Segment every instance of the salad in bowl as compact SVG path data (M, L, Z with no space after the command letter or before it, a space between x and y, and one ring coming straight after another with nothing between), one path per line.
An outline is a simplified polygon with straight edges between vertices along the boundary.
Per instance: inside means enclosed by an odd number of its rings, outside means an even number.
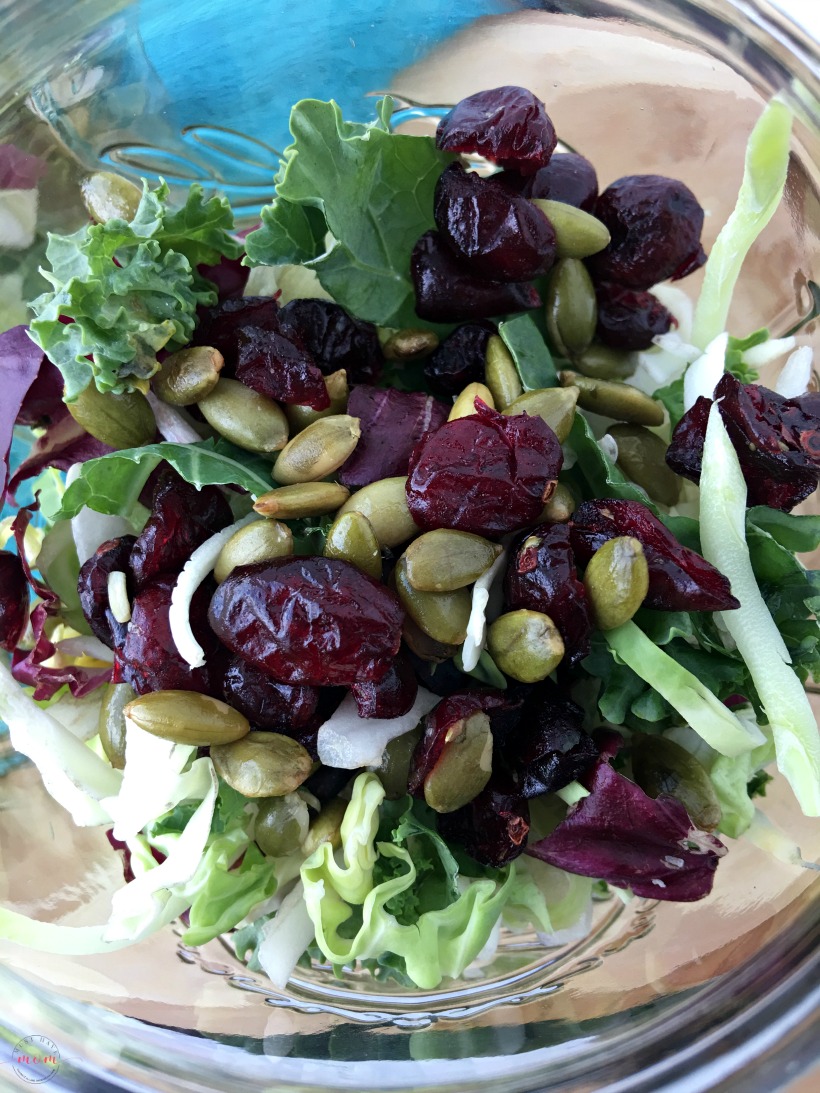
M298 962L313 959L429 990L492 955L501 931L535 930L545 946L585 934L594 898L606 891L660 901L699 901L721 882L720 863L736 839L751 840L798 867L807 865L790 835L766 819L766 783L784 777L805 816L820 816L820 738L804 686L820 665L817 577L798 557L820 545L820 517L794 512L820 481L820 406L809 347L795 339L815 311L789 332L726 330L729 304L745 256L783 198L792 115L773 99L750 134L738 204L707 257L701 244L704 210L686 184L662 175L626 175L601 188L593 162L560 143L543 103L523 87L483 90L442 111L435 138L394 131L389 97L369 125L347 122L334 102L297 102L273 197L255 230L238 235L228 201L194 187L176 207L167 191L101 172L82 183L89 222L71 235L51 235L32 322L0 334L5 497L31 486L34 499L3 522L0 582L0 715L74 824L104 827L125 874L106 921L88 927L42 922L0 907L1 936L46 951L86 954L122 948L180 919L188 946L223 936L238 956L283 988ZM10 467L8 451L14 424L32 429L30 453ZM696 305L676 284L705 266ZM757 381L764 366L776 373L771 389Z

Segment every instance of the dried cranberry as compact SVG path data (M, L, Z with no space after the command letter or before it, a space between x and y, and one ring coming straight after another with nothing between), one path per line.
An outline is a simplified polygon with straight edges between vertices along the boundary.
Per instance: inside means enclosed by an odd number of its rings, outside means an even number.
M598 198L594 214L605 223L611 234L611 242L605 249L586 261L595 280L615 282L626 287L644 289L669 278L678 279L694 271L707 260L700 242L704 213L692 191L681 182L658 175L635 175L624 177L611 184Z
M176 577L167 575L158 578L140 589L133 601L131 618L123 642L115 648L114 682L128 682L139 695L157 690L176 689L219 694L219 687L213 688L208 664L218 660L218 642L208 626L207 612L212 586L208 581L198 589L192 601L190 615L192 632L205 651L206 666L192 669L178 652L170 631L169 614L172 592L176 582Z
M598 195L598 181L595 169L590 161L577 153L557 153L552 156L548 164L529 177L520 179L506 172L501 180L514 187L526 197L553 200L572 205L593 213Z
M524 175L530 175L548 163L557 142L554 126L546 113L544 104L529 91L520 87L508 85L474 94L460 101L438 124L435 143L439 149L455 153L478 154L502 167L515 170Z
M228 648L269 673L275 679L288 684L345 685L383 678L400 646L403 613L393 592L345 561L316 557L288 557L238 568L221 584L210 606L210 620L215 632Z
M221 352L225 360L224 375L233 375L237 363L239 331L249 326L264 329L279 330L279 309L274 297L227 298L214 307L199 309L199 323L194 336L194 344L212 346Z
M524 283L504 283L478 278L471 272L468 264L458 260L438 232L430 231L421 237L414 248L411 259L411 271L416 297L416 311L420 318L433 322L449 323L479 319L538 307L542 304L539 294L532 285Z
M326 375L341 369L346 370L349 383L374 383L383 367L383 356L376 328L373 324L353 317L339 305L323 299L296 299L281 309L282 328L298 335L317 366Z
M451 813L440 815L437 819L438 830L445 839L461 845L476 862L495 868L501 868L520 855L526 848L530 825L528 803L506 776L494 773L486 788L467 805Z
M525 415L504 416L476 399L476 414L447 423L420 443L413 453L406 489L408 506L415 522L426 530L445 527L496 537L535 521L554 488L563 458L561 447L552 431L541 418Z
M404 653L412 663L417 681L422 687L431 692L442 697L447 697L454 693L465 689L470 683L470 679L459 670L451 659L440 661L432 661L424 659L407 646Z
M130 557L136 539L130 535L105 541L82 566L79 573L78 590L81 607L94 635L108 647L113 649L123 641L126 627L115 620L109 608L108 593L108 579L112 572L125 572L130 596L133 592L133 582L130 567Z
M447 735L457 731L459 724L478 712L489 715L490 711L504 706L506 699L502 692L485 689L478 690L457 692L442 700L425 718L424 733L411 758L408 791L415 796L423 795L424 782L439 760L447 742Z
M526 198L515 194L492 177L484 178L474 172L467 172L460 163L452 163L440 176L435 193L434 216L439 231L458 257L468 264L467 268L475 275L502 282L526 281L546 273L553 264L556 252L556 237L552 225L543 212Z
M305 405L317 410L329 407L330 399L323 376L297 334L246 325L238 334L237 343L238 348L236 378L246 386L266 397L283 403Z
M277 682L257 667L235 656L230 658L223 676L222 689L224 700L241 713L255 726L265 730L281 732L290 728L299 728L308 724L317 710L319 696L317 689L304 685L291 686Z
M461 324L443 340L425 364L424 373L430 388L439 394L452 396L459 394L469 383L484 382L487 345L491 336L497 333L497 328L488 321Z
M418 686L412 664L407 658L399 656L391 665L387 673L380 680L353 684L351 690L360 718L387 719L400 717L411 709L416 699Z
M340 468L337 474L339 480L345 487L356 488L389 477L403 476L407 474L410 457L415 446L429 432L434 432L448 419L449 407L430 396L420 392L409 392L358 385L351 391L346 412L360 420L361 436L354 452Z
M25 571L18 555L8 551L0 550L0 647L10 652L15 649L25 629L28 613L29 591Z
M356 775L357 771L335 768L322 765L310 775L304 784L304 788L311 793L323 804L332 800L340 794Z
M548 615L556 625L565 643L567 666L578 664L588 654L593 625L583 584L578 578L571 546L569 528L564 524L538 526L523 534L514 545L510 554L504 588L506 602L511 608L535 610Z
M609 539L625 535L634 537L642 544L649 571L649 590L642 606L667 611L725 611L738 607L740 602L732 595L729 580L696 552L683 546L641 502L609 498L585 502L575 511L570 525L572 545L577 557L585 562Z
M161 574L179 572L194 550L213 534L229 525L233 519L230 507L219 489L213 486L206 486L198 490L170 468L166 467L157 482L152 504L152 513L133 547L130 562L138 589Z
M812 392L794 399L787 399L757 384L743 385L727 371L714 389L722 419L738 456L748 490L747 505L764 505L788 511L814 491L820 479L820 394ZM711 401L701 396L679 422L667 452L667 463L675 472L696 482L700 479L703 448Z
M610 282L599 282L596 286L597 314L596 336L606 345L623 350L640 350L650 348L654 337L667 332L674 322L672 315L653 294L621 287Z

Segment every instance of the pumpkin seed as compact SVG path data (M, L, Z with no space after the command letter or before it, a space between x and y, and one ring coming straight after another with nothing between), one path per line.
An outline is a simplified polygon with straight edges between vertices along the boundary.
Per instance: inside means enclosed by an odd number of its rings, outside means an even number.
M438 813L449 813L461 808L475 798L486 787L492 772L493 740L489 718L483 711L477 711L456 722L447 730L444 747L438 760L424 782L424 795L426 803Z
M662 794L673 797L682 803L698 829L712 831L719 825L721 818L721 808L712 782L706 770L698 760L674 741L658 736L635 734L632 738L632 778L649 797L656 798Z
M523 413L541 417L554 432L559 442L563 443L568 437L574 421L579 391L570 386L531 390L524 393L502 411L509 416Z
M253 452L266 453L279 451L286 445L288 437L288 424L284 413L277 403L259 394L238 381L221 377L214 390L198 403L199 408L210 425L221 435L239 447Z
M142 190L131 181L116 173L101 171L92 174L81 181L80 190L83 202L91 218L99 224L112 219L132 220L136 214L142 197Z
M265 517L275 517L285 520L325 515L334 512L350 498L350 491L338 483L326 482L309 482L278 488L259 496L253 507L256 512Z
M617 443L618 451L617 464L632 481L643 488L653 499L667 506L675 505L679 499L681 482L666 462L667 445L661 437L640 425L614 424L608 431Z
M412 757L416 747L422 736L422 730L419 726L391 740L386 746L379 767L375 770L389 800L396 800L408 794L408 783Z
M602 221L583 210L574 206L554 200L533 198L531 200L550 220L556 236L556 251L558 259L565 258L583 259L604 249L609 243L611 238L610 233Z
M158 373L152 379L152 389L159 399L171 405L184 406L195 404L212 392L218 383L224 363L223 355L215 347L197 346L181 350L167 357L163 362Z
M307 835L302 843L302 852L306 855L310 855L323 844L329 842L334 849L338 848L341 844L341 827L347 807L347 802L339 798L334 798L323 806L321 812L312 819Z
M438 335L434 331L417 329L401 329L392 334L382 346L383 354L387 360L408 361L419 359L431 354L439 345Z
M219 584L238 566L252 564L293 554L293 534L288 526L276 520L260 519L238 530L229 540L221 550L214 569L214 577Z
M416 624L429 636L436 641L449 645L460 645L465 640L472 602L469 590L463 587L451 592L431 592L418 590L409 581L406 553L397 562L392 575L396 590L403 607Z
M547 524L564 523L569 520L577 507L575 499L570 490L561 483L558 483L552 495L545 505L537 521L538 524Z
M275 461L272 470L272 478L284 485L288 485L320 480L327 477L339 468L353 452L361 434L359 419L345 414L321 418L309 425L286 444Z
M267 798L260 800L253 827L254 840L265 855L273 857L283 857L300 849L309 829L309 812L307 804L297 793L290 793L283 796Z
M126 730L125 707L137 697L130 685L124 683L119 684L105 684L98 722L98 729L102 747L113 768L123 770L125 765Z
M450 529L437 529L421 535L410 545L405 553L407 579L414 589L432 592L450 592L472 584L487 571L502 551L501 546L477 535Z
M296 404L285 404L284 411L290 426L291 435L298 433L314 422L322 418L345 413L349 395L349 390L346 371L341 369L325 377L325 383L330 400L329 405L321 411L308 406Z
M137 391L123 394L101 393L92 381L74 401L66 405L72 417L92 436L113 448L119 450L142 446L151 442L156 432L156 423L153 412L145 396Z
M194 692L178 690L163 690L148 693L132 700L125 708L125 714L135 725L155 736L181 744L197 746L221 745L238 740L248 734L250 727L247 718L222 701Z
M242 739L212 747L210 754L218 775L238 792L249 798L266 797L282 797L295 791L311 773L313 762L307 750L294 739L272 732L252 731Z
M485 370L486 386L491 390L496 408L503 410L524 392L512 355L499 335L492 335L488 340L485 357Z
M585 409L621 421L648 426L658 426L664 423L664 409L662 404L638 389L626 383L616 381L593 379L574 371L566 370L559 373L558 378L563 387L574 386L579 389L578 404Z
M565 650L564 643L555 625L547 615L537 611L522 609L501 614L488 628L487 635L488 651L502 672L519 682L534 683L543 680L553 672L563 658Z
M577 370L584 375L594 379L617 380L626 380L634 373L636 366L636 358L629 352L598 344L594 342L584 353L574 358L574 363Z
M561 356L573 358L587 350L594 336L597 322L597 305L594 287L589 274L581 259L563 258L557 262L550 273L546 291L546 322L548 334L555 349Z
M365 486L352 495L340 508L339 516L355 510L369 519L381 548L394 548L419 534L420 530L410 514L406 497L406 475L383 479Z
M458 395L448 416L448 422L476 414L475 399L479 398L492 409L496 408L495 400L489 388L481 383L475 382L470 384Z
M380 580L382 575L382 558L379 544L372 526L367 518L359 512L353 511L338 515L328 532L324 550L325 557L342 559L349 562L374 579Z
M421 659L433 663L441 663L454 657L460 651L460 645L443 643L435 640L423 631L414 621L409 614L405 614L402 630L402 636L405 643L413 653Z
M584 576L584 585L596 624L602 630L614 629L631 619L644 600L648 590L648 567L641 543L633 537L619 536L607 541L592 555Z

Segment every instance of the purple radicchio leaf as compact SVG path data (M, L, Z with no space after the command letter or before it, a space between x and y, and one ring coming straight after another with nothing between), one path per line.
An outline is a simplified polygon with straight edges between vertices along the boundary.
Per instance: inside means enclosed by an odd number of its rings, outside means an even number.
M711 890L718 861L728 850L718 839L695 828L682 804L671 797L650 798L634 783L612 769L608 762L601 761L590 781L590 794L572 807L566 818L547 837L527 847L527 853L568 872L603 880L617 887L629 888L638 896L660 900L688 902L704 898Z
M37 376L44 356L42 350L29 338L27 326L19 325L0 334L0 389L2 393L0 400L0 457L2 464L0 475L4 492L8 479L8 457L15 422L23 404L26 394Z
M241 298L251 270L242 264L242 257L234 259L224 257L215 265L200 264L197 269L200 274L216 286L219 300Z
M8 484L7 496L12 500L22 481L37 476L49 466L64 471L75 464L113 452L111 447L89 435L71 416L64 406L61 411L34 444L27 459L18 467Z
M355 450L338 471L339 481L348 488L360 487L384 478L407 475L412 450L425 434L436 431L447 421L449 409L443 402L421 392L404 392L393 389L384 389L362 384L353 388L348 402L347 413L360 419L361 436Z
M47 167L45 161L20 149L12 144L0 144L0 190L28 190L36 188L39 179L45 174Z

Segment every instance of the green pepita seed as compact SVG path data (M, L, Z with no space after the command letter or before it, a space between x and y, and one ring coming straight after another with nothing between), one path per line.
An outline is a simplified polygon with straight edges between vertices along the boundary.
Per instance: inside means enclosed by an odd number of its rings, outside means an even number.
M632 353L599 344L593 343L584 353L574 358L574 363L577 370L584 375L594 379L615 380L626 380L634 373L637 363L636 359Z
M94 173L81 181L80 189L83 202L92 219L98 223L104 223L111 219L121 219L131 221L136 214L142 195L142 190L131 181L115 173L102 171Z
M140 728L153 735L176 743L197 746L221 745L236 741L247 735L250 730L248 719L222 701L194 692L177 690L153 691L134 699L125 707L125 715Z
M98 723L99 734L102 747L112 766L116 769L124 769L125 763L126 732L125 707L137 697L130 685L123 683L105 685Z
M610 233L602 221L581 209L559 201L534 198L530 200L549 218L555 232L557 254L558 258L568 258L583 259L604 249L609 243L611 238Z
M321 418L309 425L286 444L275 461L272 471L273 478L284 485L289 485L320 480L330 475L340 467L353 452L361 434L359 419L345 414Z
M317 410L306 405L286 404L284 410L290 426L291 435L298 433L314 422L322 418L345 413L349 395L349 390L346 371L341 369L325 377L325 383L331 403L324 410Z
M569 435L574 421L578 396L578 390L571 387L556 387L529 391L522 394L502 412L506 415L514 415L522 413L541 417L551 428L561 444Z
M421 535L409 546L405 554L408 582L417 590L432 592L450 592L472 584L489 569L501 552L502 547L478 535L450 529L437 529Z
M426 803L438 813L449 813L461 808L475 798L486 786L492 771L493 740L488 716L481 710L456 723L447 731L445 744L437 763L424 782L424 794Z
M339 515L352 511L356 511L367 517L371 524L381 547L394 548L404 543L419 534L420 530L410 514L406 497L406 476L399 476L380 480L370 484L357 491L344 503L339 511Z
M338 483L326 482L311 482L281 487L259 496L253 507L260 515L285 520L326 515L334 512L350 498L350 491Z
M347 802L339 798L334 798L323 806L321 812L312 819L308 833L302 845L302 852L306 855L312 854L319 846L329 842L334 849L338 848L341 844L341 827L347 807Z
M615 381L593 379L574 371L565 370L559 373L559 381L562 386L575 386L579 389L578 404L585 409L621 421L648 426L658 426L664 423L664 409L662 404L638 389L626 383Z
M309 812L307 804L297 793L291 793L284 796L267 798L260 800L254 821L253 834L254 840L265 855L272 857L283 857L300 849L309 831Z
M558 483L553 494L544 507L540 516L537 521L538 524L547 524L564 523L569 520L577 507L575 499L572 493L564 484Z
M492 409L496 408L495 400L489 388L481 383L475 382L470 384L458 395L448 416L448 422L476 414L475 399L479 398Z
M363 572L377 580L382 578L382 559L380 546L370 521L359 512L352 511L338 516L328 531L324 551L326 557L341 559L353 564Z
M596 625L602 630L614 629L631 619L644 600L648 590L648 567L641 543L633 537L623 536L608 540L592 555L584 576L584 585Z
M218 775L238 792L249 798L266 797L282 797L295 791L311 773L313 763L307 750L294 739L277 733L253 731L241 740L212 747L210 754Z
M565 357L573 358L587 350L595 333L597 318L597 305L594 287L588 271L580 259L564 258L557 262L550 273L546 291L546 325L551 342L558 353Z
M156 424L153 412L145 396L138 391L122 394L100 393L92 381L74 402L66 404L71 416L92 436L113 448L120 450L142 446L151 442L156 432Z
M447 645L460 645L465 640L471 608L471 595L467 587L448 592L418 591L409 581L406 554L397 563L392 575L396 590L403 607L416 624L430 637Z
M395 800L408 794L408 783L412 756L422 735L422 728L418 727L390 741L385 748L380 764L376 771L388 799Z
M674 797L683 804L696 826L702 830L713 831L721 821L721 808L710 777L701 763L681 746L663 737L635 734L632 738L632 775L635 781L648 796L656 798L662 794Z
M169 404L177 406L188 406L196 403L211 393L217 385L225 361L222 355L215 347L197 346L178 351L164 360L159 371L152 379L152 388L157 397Z
M293 536L289 526L276 520L260 519L238 530L223 547L217 560L214 570L215 579L219 583L225 580L232 570L238 566L268 561L274 558L288 556L293 553Z
M243 449L261 453L279 452L288 441L288 424L284 413L277 403L257 393L236 380L221 378L212 392L199 402L199 408L210 425L221 435Z
M442 663L453 658L459 651L461 645L443 643L435 640L427 634L417 625L409 614L405 614L402 630L403 640L412 652L421 659L431 663Z
M500 336L492 335L488 340L485 358L485 372L486 384L492 393L496 409L503 410L519 397L524 391L511 354Z
M522 609L501 614L489 627L487 633L488 650L499 668L507 675L520 682L533 683L543 680L553 672L563 658L565 650L564 643L555 625L547 615L536 611Z
M640 425L616 424L609 428L609 434L615 439L618 449L617 464L631 480L641 487L655 500L670 507L678 502L680 492L681 480L666 463L667 444L659 436Z
M385 358L389 360L404 361L409 361L423 358L432 353L439 345L439 337L434 331L415 329L405 329L394 332L382 347Z

